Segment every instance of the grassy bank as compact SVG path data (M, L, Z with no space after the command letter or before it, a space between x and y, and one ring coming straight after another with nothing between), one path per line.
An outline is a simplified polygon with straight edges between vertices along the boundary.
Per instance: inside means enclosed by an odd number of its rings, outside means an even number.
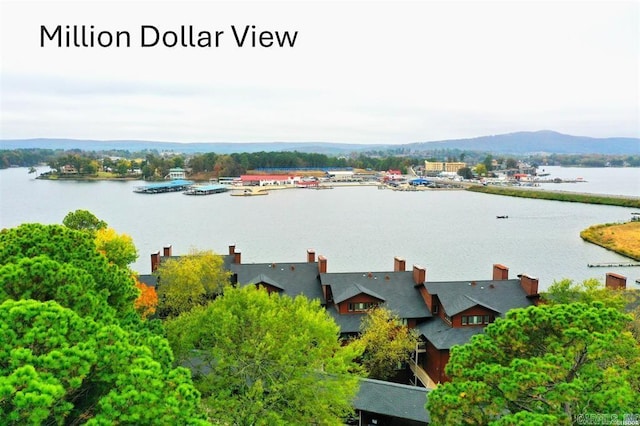
M640 221L634 221L625 223L605 224L591 226L580 233L581 238L585 240L616 252L627 257L640 261Z
M549 200L595 204L611 205L625 207L640 208L640 199L636 198L617 196L611 196L600 194L589 194L554 191L546 191L516 188L512 187L484 186L475 185L467 188L469 191L508 196Z

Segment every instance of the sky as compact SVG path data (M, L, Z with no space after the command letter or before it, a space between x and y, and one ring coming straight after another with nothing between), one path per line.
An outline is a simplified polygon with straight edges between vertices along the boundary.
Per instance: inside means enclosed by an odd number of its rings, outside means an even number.
M521 131L552 130L574 135L598 137L640 137L640 2L636 1L363 1L180 1L0 1L0 139L57 138L191 142L324 142L397 144L472 137ZM52 32L58 26L94 26L95 32L127 31L130 35L130 47L59 47L55 41L45 39L41 47L41 26ZM196 31L221 32L218 47L142 46L142 26L153 26L163 33L191 27ZM237 46L231 26L242 31L248 25L259 32L297 33L293 48ZM151 44L153 33L146 29L146 44Z

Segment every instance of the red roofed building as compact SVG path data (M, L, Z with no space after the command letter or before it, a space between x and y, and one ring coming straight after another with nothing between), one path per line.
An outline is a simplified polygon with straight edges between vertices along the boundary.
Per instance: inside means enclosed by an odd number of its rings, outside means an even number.
M242 185L247 186L256 186L279 185L294 185L298 183L302 179L298 176L278 175L241 175L240 180Z

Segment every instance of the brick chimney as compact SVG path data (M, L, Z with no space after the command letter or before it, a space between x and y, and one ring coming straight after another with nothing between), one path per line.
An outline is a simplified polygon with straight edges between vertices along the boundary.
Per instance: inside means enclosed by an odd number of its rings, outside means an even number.
M423 267L418 265L414 265L413 268L413 279L416 286L423 285L426 280L426 269Z
M307 262L310 263L315 263L315 251L312 249L308 249L307 252Z
M171 257L172 255L172 245L166 245L168 246L164 246L163 251L163 256L166 257Z
M538 295L538 279L527 275L523 274L519 275L520 279L520 284L523 289L528 296Z
M406 262L404 258L399 257L395 256L397 257L394 257L394 272L401 272L405 271L406 267Z
M318 267L319 273L327 273L327 260L325 256L321 255L319 256L318 257Z
M229 245L228 252L229 255L234 255L235 253L235 247L236 249L235 245Z
M235 250L233 254L234 256L234 264L241 264L241 252L236 251Z
M160 251L155 252L157 253L152 253L151 256L151 271L152 273L156 271L158 268L160 260Z
M614 273L606 273L605 286L606 288L614 290L620 289L622 290L626 289L626 283L627 277Z
M494 264L493 267L493 280L508 280L508 276L509 268L501 264Z

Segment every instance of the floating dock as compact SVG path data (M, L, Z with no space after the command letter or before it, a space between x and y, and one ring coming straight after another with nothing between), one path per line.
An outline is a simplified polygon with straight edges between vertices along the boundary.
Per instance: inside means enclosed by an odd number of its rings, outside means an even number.
M206 185L194 185L188 188L184 193L186 195L207 195L226 192L229 190L228 186L220 184L210 184Z
M167 182L163 182L151 184L134 188L134 192L139 193L149 194L153 194L171 192L179 192L187 190L195 182L188 180L174 180Z
M612 262L610 263L607 262L603 263L591 263L586 266L591 267L633 267L640 266L640 263L628 262Z

